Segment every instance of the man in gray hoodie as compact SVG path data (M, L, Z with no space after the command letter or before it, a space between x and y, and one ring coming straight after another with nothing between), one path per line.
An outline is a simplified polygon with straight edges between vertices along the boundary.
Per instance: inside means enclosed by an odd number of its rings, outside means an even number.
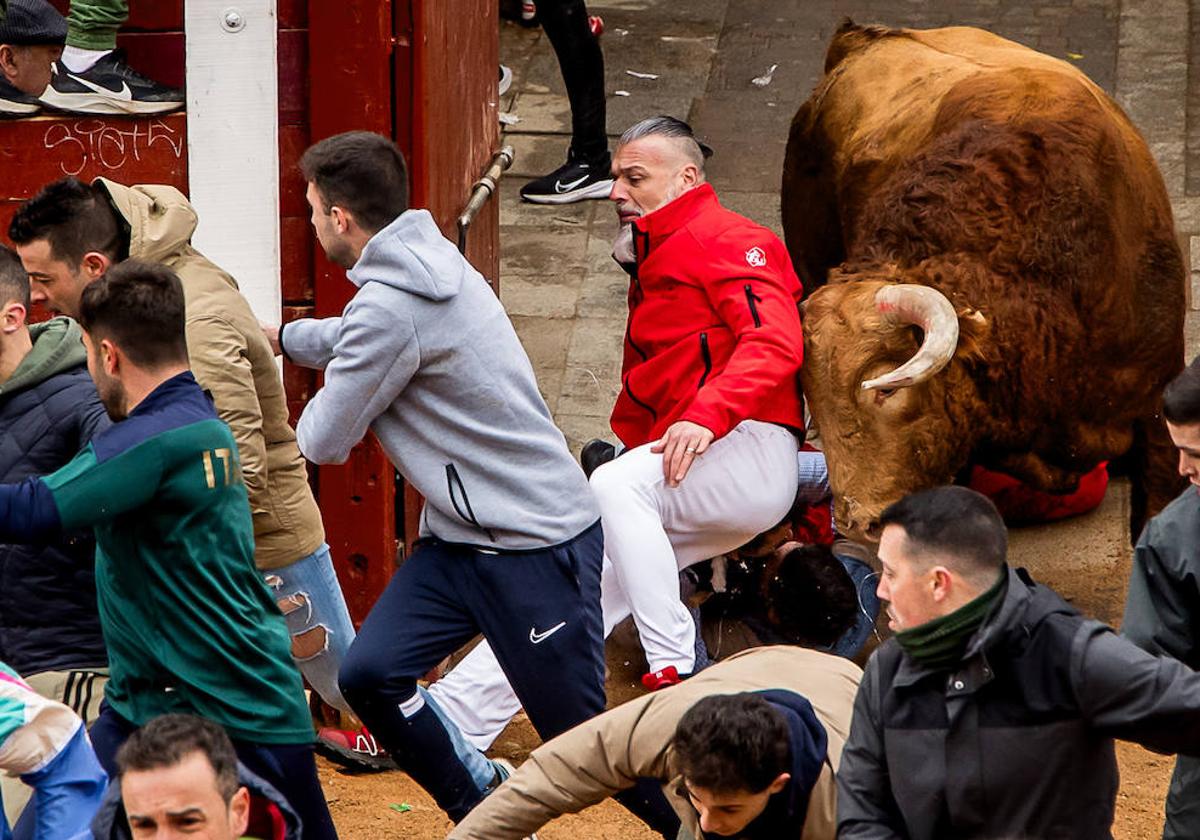
M482 631L540 735L547 739L604 710L604 670L600 588L603 540L595 501L538 391L532 367L499 301L483 278L440 232L428 210L407 210L407 174L400 150L388 139L364 131L328 138L309 149L301 160L316 236L332 261L345 268L358 291L339 317L293 321L278 332L277 345L293 363L325 370L324 385L306 406L296 431L302 453L316 463L342 463L370 428L394 465L425 498L420 540L372 609L339 672L342 692L382 746L458 822L504 774L465 743L457 729L416 683L430 668Z

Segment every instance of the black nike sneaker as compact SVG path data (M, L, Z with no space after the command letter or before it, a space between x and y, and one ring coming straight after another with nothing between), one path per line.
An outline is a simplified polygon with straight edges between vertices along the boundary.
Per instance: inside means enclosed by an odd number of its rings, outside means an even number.
M138 73L127 64L123 50L114 50L98 60L89 70L78 73L70 72L61 61L56 62L50 85L40 97L43 104L68 113L96 115L148 115L161 114L180 109L184 104L184 92L158 83Z
M566 204L588 199L603 199L610 195L613 183L609 171L611 160L607 152L600 158L594 161L576 159L573 152L569 152L567 162L551 173L528 183L520 191L521 197L528 202L543 204Z
M41 103L37 97L26 94L8 82L4 77L0 75L0 118L17 118L35 115L41 110Z

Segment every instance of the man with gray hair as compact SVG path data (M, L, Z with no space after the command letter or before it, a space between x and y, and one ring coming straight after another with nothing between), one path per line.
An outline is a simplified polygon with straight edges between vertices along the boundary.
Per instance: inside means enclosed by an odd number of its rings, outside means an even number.
M722 207L703 173L708 150L685 122L662 115L638 122L621 137L612 162L614 200L621 223L613 255L631 276L621 391L610 419L624 450L618 458L613 448L597 440L585 447L584 464L600 508L606 553L601 586L605 635L632 613L650 667L642 682L651 691L677 683L697 670L694 621L680 598L678 570L736 549L786 516L796 496L798 435L804 424L797 375L803 353L797 303L802 291L784 246L772 232ZM488 745L519 705L497 682L503 678L485 643L480 645L445 679L433 686L434 695L480 746Z
M695 671L695 623L678 595L678 571L690 565L733 550L780 521L791 508L797 489L796 454L804 415L796 377L803 357L798 304L802 291L783 243L770 231L722 207L704 173L706 151L685 122L662 115L637 123L622 136L613 159L613 193L621 226L613 255L631 276L621 391L611 416L611 426L625 449L620 457L598 467L590 477L606 529L606 555L612 566L601 595L607 631L632 612L650 668L642 683L651 691L677 682Z

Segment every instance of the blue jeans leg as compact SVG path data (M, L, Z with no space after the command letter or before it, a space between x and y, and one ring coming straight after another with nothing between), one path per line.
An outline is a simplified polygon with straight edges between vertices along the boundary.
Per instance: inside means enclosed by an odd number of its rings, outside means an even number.
M873 631L881 606L876 593L878 575L866 564L857 559L847 555L835 554L836 558L840 561L854 585L857 593L858 611L856 622L830 649L830 653L847 658L853 658L863 647Z
M322 545L317 551L285 567L264 572L263 576L285 617L292 640L292 653L301 673L315 692L327 703L346 712L352 711L343 697L337 682L338 671L355 637L355 631L332 563L328 545Z

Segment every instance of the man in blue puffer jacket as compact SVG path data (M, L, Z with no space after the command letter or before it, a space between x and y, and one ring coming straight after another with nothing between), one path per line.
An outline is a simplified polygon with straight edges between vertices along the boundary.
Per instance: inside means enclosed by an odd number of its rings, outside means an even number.
M28 326L29 280L17 256L0 245L0 482L12 482L52 472L67 463L92 437L110 424L86 367L86 353L78 326L66 317ZM88 723L94 718L103 695L107 662L98 616L94 578L94 540L89 530L38 546L0 544L0 657L43 696L67 704ZM6 811L13 822L28 797L28 790L18 780L6 777L0 783Z

